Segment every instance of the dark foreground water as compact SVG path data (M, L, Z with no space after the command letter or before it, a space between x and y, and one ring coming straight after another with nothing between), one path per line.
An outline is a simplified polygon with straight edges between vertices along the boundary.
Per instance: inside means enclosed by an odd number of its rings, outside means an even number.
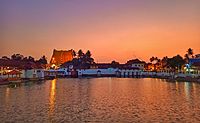
M0 122L59 122L57 123L64 122L181 122L179 123L188 122L200 122L200 84L192 83L170 83L163 80L155 79L144 79L122 78L93 78L89 79L86 78L82 79L61 79L43 82L23 84L19 87L14 88L10 88L6 86L0 86Z

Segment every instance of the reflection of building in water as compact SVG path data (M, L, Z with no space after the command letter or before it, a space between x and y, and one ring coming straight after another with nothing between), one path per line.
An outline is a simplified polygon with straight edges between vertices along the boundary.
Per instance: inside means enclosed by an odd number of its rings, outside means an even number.
M6 93L5 100L7 104L9 101L10 92L10 88L8 86L6 89Z
M64 63L68 61L71 61L73 58L73 50L72 49L67 51L68 50L56 50L54 49L52 57L50 61L50 65L53 66L59 66Z
M177 81L175 84L177 92L179 90L179 86Z
M192 83L192 86L194 94L196 94L196 84L194 83Z
M55 107L55 101L56 87L56 79L54 79L53 81L52 79L50 92L49 101L49 115L51 116L53 114Z
M189 96L191 96L191 92L190 83L189 82L185 82L184 87L186 98L188 101L191 97Z

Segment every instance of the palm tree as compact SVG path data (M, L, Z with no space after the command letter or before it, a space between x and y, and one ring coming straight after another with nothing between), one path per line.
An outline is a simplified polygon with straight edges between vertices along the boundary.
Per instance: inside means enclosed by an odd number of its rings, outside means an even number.
M160 59L157 57L151 57L150 60L150 62L156 62L154 63L160 62Z
M88 50L85 55L86 55L86 58L91 58L91 52Z
M76 53L75 50L72 50L72 53L73 57L76 57Z
M193 57L194 53L192 48L189 48L187 51L188 56L191 56L193 59L194 55Z
M78 52L78 57L81 58L85 55L84 54L82 50L80 49Z
M152 62L156 59L153 57L152 57L150 58L150 62Z

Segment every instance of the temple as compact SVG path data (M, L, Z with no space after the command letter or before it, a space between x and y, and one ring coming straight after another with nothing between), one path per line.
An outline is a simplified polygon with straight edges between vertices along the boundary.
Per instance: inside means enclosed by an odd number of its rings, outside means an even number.
M51 57L50 64L53 65L60 66L62 64L68 61L71 61L73 58L73 50L72 49L67 51L68 50L58 50L54 49L53 52L52 59Z

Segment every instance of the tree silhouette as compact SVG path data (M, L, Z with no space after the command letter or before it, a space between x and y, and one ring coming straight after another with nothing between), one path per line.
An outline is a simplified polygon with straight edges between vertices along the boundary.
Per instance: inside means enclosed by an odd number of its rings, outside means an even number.
M155 58L153 57L151 57L150 60L150 62L153 62Z
M11 59L10 58L6 56L2 56L2 59L7 60Z
M160 58L159 60L158 57L151 57L150 60L151 64L153 62L157 63L160 62Z
M47 64L47 58L43 55L38 61L40 64Z
M29 56L28 59L29 62L35 62L35 59L31 56Z
M116 68L119 66L119 62L113 61L111 63L111 67Z
M85 55L86 55L86 58L91 58L91 52L88 50Z
M23 55L19 54L13 54L11 57L12 60L18 60L19 61L23 59L25 57Z
M164 57L163 57L161 61L162 67L165 67L169 64L167 62L169 58L166 56Z
M72 52L73 57L76 57L76 53L74 49Z
M180 67L185 64L185 62L183 58L179 55L178 55L176 56L175 56L171 58L168 59L168 63L171 68L176 69L182 68Z
M84 55L83 51L80 49L78 52L78 58L82 58Z
M187 51L188 56L194 58L194 53L192 48L189 48Z

